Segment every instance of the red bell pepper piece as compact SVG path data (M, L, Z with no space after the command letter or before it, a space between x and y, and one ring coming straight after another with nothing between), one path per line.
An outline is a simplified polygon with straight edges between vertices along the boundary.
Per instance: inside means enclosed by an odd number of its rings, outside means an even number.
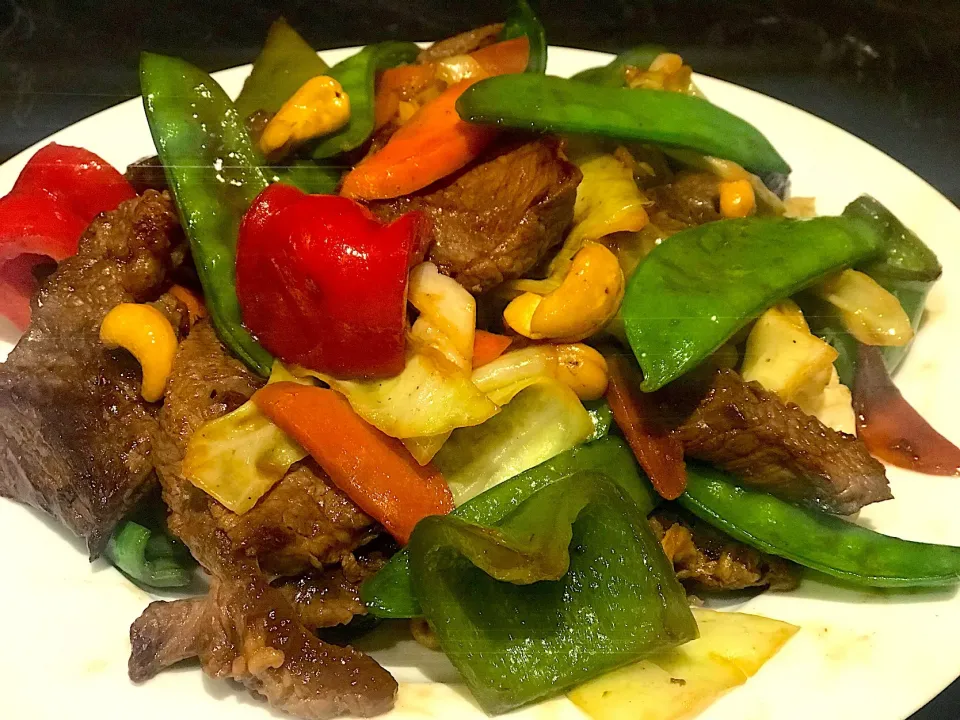
M69 208L87 225L100 213L114 209L123 201L135 197L136 193L124 176L94 153L82 148L50 143L36 152L20 173L11 194L31 194L39 191L59 199L62 207Z
M452 495L443 477L432 465L420 466L398 440L388 436L359 417L345 399L332 390L286 382L268 384L253 396L254 403L272 421L301 444L329 475L333 483L363 510L380 523L401 543L406 543L417 522L428 515L448 514L454 507Z
M960 475L960 449L937 431L907 402L889 377L878 347L859 344L853 395L853 403L858 423L858 434L871 454L883 461L896 466L931 475Z
M607 356L609 380L606 396L615 421L622 431L639 463L649 477L656 491L667 500L677 499L684 491L686 486L686 471L681 443L670 432L661 420L655 398L638 390L639 380L637 373L625 359Z
M0 313L6 316L22 331L30 322L30 298L37 287L33 272L37 265L50 259L57 262L76 253L79 240L87 225L102 212L111 210L124 200L135 197L135 192L121 174L96 155L84 149L51 143L38 151L25 165L10 194L0 198Z
M374 377L396 375L404 366L408 267L422 259L427 218L419 213L410 213L385 226L364 207L344 197L306 194L289 186L275 183L261 193L246 213L239 230L236 272L237 292L245 325L269 351L282 360L341 377Z

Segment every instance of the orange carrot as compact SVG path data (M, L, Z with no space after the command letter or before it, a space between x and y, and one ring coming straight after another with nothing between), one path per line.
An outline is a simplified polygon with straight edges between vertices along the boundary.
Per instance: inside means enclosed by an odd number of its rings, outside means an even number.
M486 364L494 360L504 353L514 340L510 337L481 330L476 330L473 352L473 367L476 368Z
M654 398L638 390L638 378L634 377L637 373L622 357L607 357L609 381L606 398L611 408L614 419L624 434L639 463L647 474L657 492L666 499L674 500L684 492L686 485L686 472L681 444L659 421L659 412Z
M264 386L252 397L257 407L277 425L301 444L328 474L333 482L365 512L378 521L401 543L406 543L415 525L422 517L449 513L454 507L452 496L443 476L431 465L420 466L398 440L388 436L359 417L344 398L333 390L287 382L279 382Z
M391 137L387 144L377 152L364 158L345 178L341 190L341 195L362 200L387 199L415 192L461 168L479 155L495 137L496 131L490 128L471 124L461 120L455 109L456 101L466 89L483 78L478 77L463 80L450 86L435 99L427 103ZM495 44L473 54L487 75L522 72L526 65L529 45L525 37ZM386 98L382 114L389 112Z

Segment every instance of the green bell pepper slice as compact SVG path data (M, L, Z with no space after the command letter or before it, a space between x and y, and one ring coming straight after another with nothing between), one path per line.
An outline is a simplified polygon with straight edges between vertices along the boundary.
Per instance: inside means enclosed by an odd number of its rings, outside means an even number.
M425 517L414 530L408 545L414 591L443 649L485 712L496 714L552 696L602 673L698 637L697 626L672 567L639 508L613 482L596 473L582 472L542 488L492 529L450 516Z
M363 50L333 66L327 74L337 80L350 98L350 119L342 128L319 139L309 152L314 159L323 159L356 149L368 140L373 131L375 122L374 109L376 73L382 70L415 61L421 48L412 43L395 41L389 41L367 46Z
M272 181L286 183L294 186L309 194L336 194L341 179L344 172L343 167L318 163L308 159L298 159L285 166L271 166Z
M197 565L184 544L170 534L166 526L166 509L157 497L146 501L133 513L117 525L109 539L104 553L108 560L125 575L139 584L153 588L186 587L192 583Z
M576 447L526 471L488 490L455 509L451 515L473 522L485 525L496 524L539 490L581 471L598 471L617 484L646 516L660 500L649 484L641 479L633 454L620 438L610 437L601 440ZM423 615L412 586L409 553L405 548L395 555L380 571L361 586L361 597L372 615L387 618L408 618Z
M619 88L626 87L625 68L631 66L646 70L657 56L666 52L666 48L659 45L645 44L627 50L619 55L607 65L584 70L572 76L571 79L596 85Z
M529 59L525 72L529 73L542 74L546 72L548 46L546 40L545 30L527 0L516 0L506 20L500 39L507 40L527 36L529 44Z
M242 120L259 110L274 114L306 81L326 73L329 67L294 29L281 17L271 25L262 50L255 60L251 72L235 102L236 109Z
M682 231L655 248L639 266L629 281L621 310L627 337L645 376L640 389L654 391L698 365L752 319L779 300L791 296L827 274L856 264L880 251L881 239L872 227L859 218L825 217L802 221L782 218L751 218L713 222Z
M594 428L593 432L584 442L591 442L602 439L608 435L611 429L613 422L613 417L611 408L605 399L601 399L592 401L585 401L583 404L590 416Z
M896 588L945 586L960 583L960 547L914 542L880 534L830 515L792 505L763 492L742 488L729 474L699 463L687 462L687 491L677 500L684 508L729 535L764 552L786 558L804 566L859 586Z
M206 73L183 60L145 52L141 59L140 76L144 107L154 142L178 207L213 323L222 341L255 372L268 377L273 359L243 326L235 282L236 243L239 223L252 202L269 183L260 158L235 107L221 87Z
M487 78L470 87L457 101L457 111L462 118L471 122L545 133L594 135L630 142L651 143L694 150L700 153L734 161L755 173L774 172L789 173L790 167L760 131L742 119L700 98L666 91L609 87L592 85L576 80L528 74L517 74Z

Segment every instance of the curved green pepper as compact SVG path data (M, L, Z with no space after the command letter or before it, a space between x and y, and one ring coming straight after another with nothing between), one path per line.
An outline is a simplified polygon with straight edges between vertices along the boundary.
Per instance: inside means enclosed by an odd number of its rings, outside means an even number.
M790 172L790 167L761 133L749 123L703 99L666 91L595 86L576 80L527 74L515 74L488 78L473 85L457 101L457 111L462 118L471 122L549 133L598 135L623 141L652 143L694 150L703 154L731 160L754 172Z
M262 50L255 60L251 72L235 102L236 109L243 120L258 110L274 113L309 79L325 74L329 67L290 25L281 17L271 25Z
M264 376L269 375L273 358L243 327L235 284L235 270L237 231L242 217L258 194L267 187L268 180L248 133L233 104L220 86L207 73L180 59L145 52L141 59L140 76L144 107L154 142L178 207L211 317L221 340L253 370Z
M619 55L607 65L588 69L571 76L571 79L596 85L621 88L626 86L625 71L626 67L631 66L646 70L657 56L666 52L666 48L659 45L645 44L627 50Z
M505 40L526 36L529 42L529 60L525 72L529 73L542 74L546 72L548 46L546 41L545 30L527 0L516 0L511 11L506 20L500 39Z
M697 625L671 565L638 507L613 482L595 473L581 472L540 489L493 529L449 516L431 516L419 521L410 539L409 549L414 591L443 649L485 711L494 715L556 694L609 670L698 637Z
M641 479L632 453L620 438L609 437L602 440L579 446L559 455L496 486L465 503L453 511L453 516L485 525L497 523L540 489L578 472L590 470L602 473L618 485L646 516L655 506L659 499L650 486ZM403 618L416 617L422 614L411 584L409 553L401 549L377 574L361 586L361 598L373 615L388 618Z
M780 218L753 218L712 222L677 233L650 253L629 281L621 311L629 342L644 373L642 391L653 391L674 380L710 355L748 322L780 299L789 297L825 275L860 262L880 250L881 240L869 224L853 218L826 217L803 221Z
M740 487L724 472L698 463L687 462L687 491L677 500L684 508L733 537L762 551L789 559L802 565L857 585L872 587L918 587L952 585L960 582L960 547L913 542L883 535L830 515L794 506L765 493Z
M344 169L339 166L320 164L310 159L300 159L283 166L270 166L273 177L270 179L275 182L281 182L292 185L309 194L336 194Z
M355 149L367 141L373 131L375 122L374 109L376 73L381 70L416 61L420 48L413 43L394 41L389 41L366 47L356 54L335 65L327 74L337 80L350 98L350 118L347 124L337 131L319 139L310 152L313 158L322 159Z

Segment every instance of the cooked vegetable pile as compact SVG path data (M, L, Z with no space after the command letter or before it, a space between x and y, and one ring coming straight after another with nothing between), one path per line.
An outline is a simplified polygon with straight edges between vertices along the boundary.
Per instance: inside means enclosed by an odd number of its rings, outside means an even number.
M125 177L87 150L49 145L34 155L0 208L0 310L26 332L0 376L0 451L31 437L24 452L0 452L0 491L53 513L139 585L156 588L191 586L196 562L211 576L207 595L150 606L132 628L131 678L142 681L181 658L198 656L206 672L239 681L287 712L306 718L379 713L392 707L397 682L367 654L327 641L360 635L382 622L409 622L418 641L444 651L483 710L494 715L564 693L591 716L669 718L701 708L754 673L797 629L774 620L692 609L688 593L794 588L804 567L853 587L908 588L960 582L960 549L890 537L840 518L893 496L881 461L934 474L960 474L960 451L912 410L889 379L904 360L941 267L932 251L873 197L856 197L839 217L814 217L786 193L791 167L758 128L704 98L680 56L646 45L568 79L549 75L544 31L527 1L518 1L505 21L421 48L405 41L373 44L331 67L282 19L276 23L235 101L206 73L182 60L145 52L140 63L144 109L159 157L131 165ZM61 394L67 411L59 421L48 400Z

